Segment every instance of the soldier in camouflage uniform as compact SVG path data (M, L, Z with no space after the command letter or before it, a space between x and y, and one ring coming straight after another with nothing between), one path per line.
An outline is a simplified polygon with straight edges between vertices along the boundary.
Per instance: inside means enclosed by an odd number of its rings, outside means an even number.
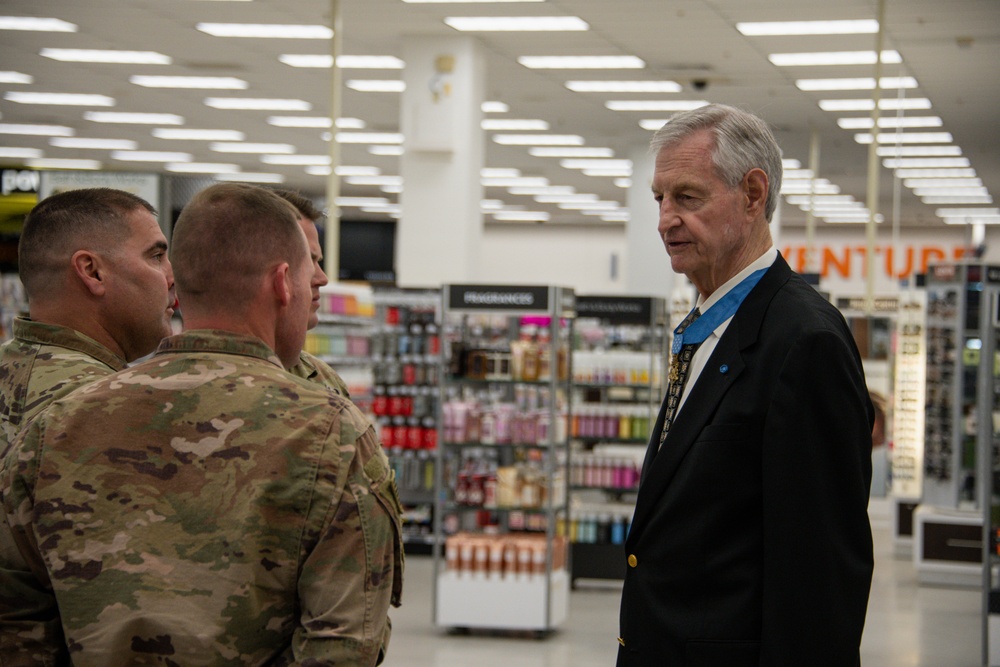
M65 395L82 384L125 368L126 363L152 352L162 338L171 334L170 320L175 302L172 271L167 255L167 242L155 219L155 211L148 202L130 193L106 188L72 190L50 196L37 205L26 218L19 245L19 272L29 300L30 316L14 319L12 340L0 347L0 456L25 423L55 399Z
M399 603L403 578L399 507L393 475L371 425L351 402L325 387L285 372L298 359L312 301L307 243L290 205L262 188L227 182L204 189L186 206L175 227L171 252L186 331L163 341L153 358L93 383L56 402L26 428L0 466L0 495L24 562L18 571L0 571L0 589L33 602L35 624L7 634L0 648L0 664L72 663L76 665L376 665L389 642L388 607Z
M319 322L318 312L320 295L319 288L327 284L329 280L322 267L323 254L318 235L317 222L323 215L307 197L295 191L284 189L272 189L275 193L293 205L297 210L299 224L307 239L313 264L313 303L308 324L309 329L315 328ZM328 386L344 397L350 397L346 384L335 370L316 356L302 349L298 362L289 370L293 374Z

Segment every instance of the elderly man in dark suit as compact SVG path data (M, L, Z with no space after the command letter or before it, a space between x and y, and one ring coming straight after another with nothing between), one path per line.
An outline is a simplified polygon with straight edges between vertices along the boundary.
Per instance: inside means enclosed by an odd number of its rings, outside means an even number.
M792 271L772 245L768 223L778 202L782 170L779 148L763 120L730 106L711 105L676 116L651 141L656 158L652 189L659 206L659 231L675 272L685 274L699 292L697 308L675 330L669 390L651 436L625 554L628 564L621 605L618 667L856 667L874 563L867 507L871 474L872 409L856 345L840 313Z

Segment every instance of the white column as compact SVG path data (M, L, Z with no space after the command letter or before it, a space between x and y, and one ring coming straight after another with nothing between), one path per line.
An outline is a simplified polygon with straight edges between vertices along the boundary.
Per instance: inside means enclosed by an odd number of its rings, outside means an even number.
M663 297L670 301L675 284L684 285L685 277L676 275L671 269L669 257L657 231L658 219L658 209L651 190L654 159L645 145L634 149L629 156L633 163L632 184L627 193L626 204L630 211L630 220L626 225L626 257L624 263L625 292L630 295Z
M405 152L401 159L401 172L405 186L400 198L402 212L397 228L395 254L397 281L401 286L421 287L476 280L483 232L483 223L480 205L483 193L479 175L484 163L484 136L481 126L481 105L485 97L486 61L471 38L405 37L403 43L403 58L406 64L403 77L406 86L401 105L401 129L405 138Z

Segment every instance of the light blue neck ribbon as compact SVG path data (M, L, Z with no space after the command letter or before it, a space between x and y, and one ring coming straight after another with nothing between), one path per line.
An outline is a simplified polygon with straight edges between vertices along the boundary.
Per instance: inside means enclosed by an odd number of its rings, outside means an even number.
M700 344L721 324L734 315L745 298L770 267L757 270L746 277L684 330L680 334L675 329L671 352L677 355L685 344Z

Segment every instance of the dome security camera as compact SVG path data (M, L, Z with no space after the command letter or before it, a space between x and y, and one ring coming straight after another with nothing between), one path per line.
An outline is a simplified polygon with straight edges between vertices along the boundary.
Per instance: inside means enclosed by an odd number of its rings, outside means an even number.
M703 91L707 89L710 83L705 79L692 79L691 84L692 88L697 91Z

